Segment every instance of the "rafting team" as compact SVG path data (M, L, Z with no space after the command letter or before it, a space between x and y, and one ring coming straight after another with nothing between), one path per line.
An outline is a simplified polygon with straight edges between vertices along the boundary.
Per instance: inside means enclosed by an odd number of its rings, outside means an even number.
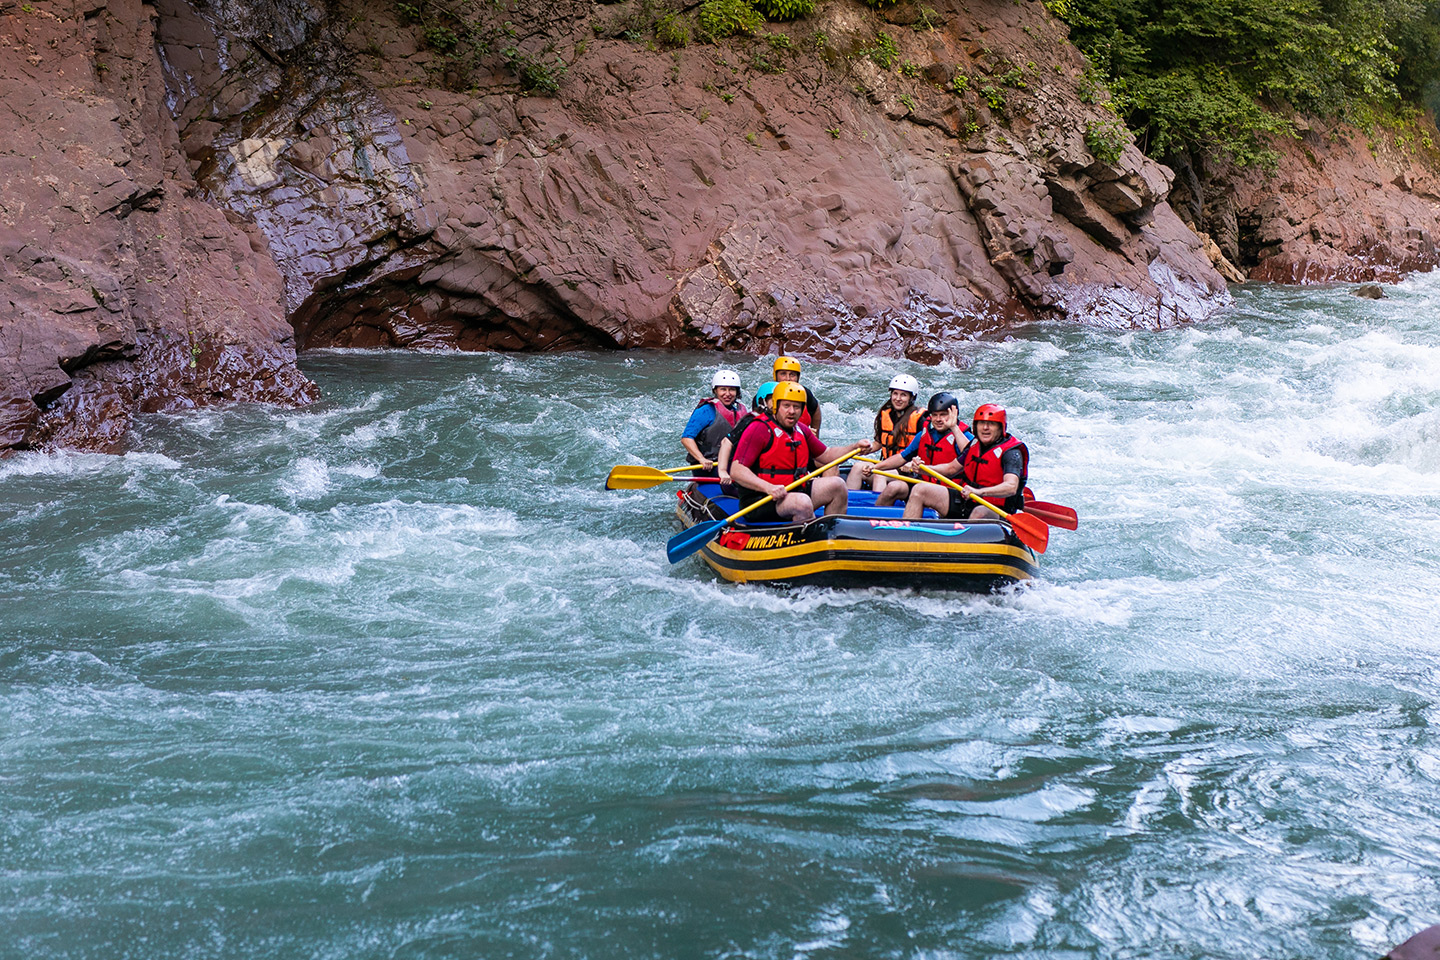
M723 486L736 488L742 508L767 498L771 502L748 515L751 522L808 521L821 506L829 516L846 513L849 494L869 482L881 507L905 500L904 518L919 519L927 507L943 518L990 519L998 515L969 499L969 492L1012 514L1023 508L1029 456L1027 446L1009 434L1005 408L989 402L977 408L967 428L960 420L958 399L948 391L934 394L923 409L917 405L920 385L912 375L899 374L889 382L890 397L875 416L874 439L831 448L818 439L822 412L812 391L800 385L801 363L783 355L773 363L773 380L760 386L749 409L740 401L741 381L737 372L721 368L712 379L712 396L701 399L691 415L680 440L692 462L715 472ZM836 469L788 493L784 487L819 467L857 451L884 453L878 463L858 462L842 480ZM957 482L964 492L920 479L920 463ZM896 469L917 477L916 483L876 475Z

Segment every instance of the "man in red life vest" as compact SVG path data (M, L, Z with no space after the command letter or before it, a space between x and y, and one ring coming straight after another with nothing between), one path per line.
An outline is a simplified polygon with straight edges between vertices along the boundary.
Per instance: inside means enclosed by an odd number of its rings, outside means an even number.
M773 380L777 382L789 382L798 383L800 379L801 365L799 361L787 356L778 356L773 365ZM818 400L809 388L801 388L806 390L805 408L801 415L799 423L808 427L818 435L821 423L821 412Z
M701 399L692 413L682 433L681 442L691 463L703 464L707 471L713 470L721 441L749 411L739 400L741 383L739 375L734 370L722 369L717 371L712 380L712 397Z
M960 454L960 481L967 492L975 494L1008 512L1021 511L1024 506L1023 491L1028 478L1028 447L1009 433L1005 408L996 404L984 404L977 409L972 420L972 428L975 438ZM975 503L969 519L993 519L999 515Z
M876 414L874 426L874 439L881 454L887 458L900 454L909 446L924 422L927 411L916 404L919 388L918 382L912 375L898 374L889 383L890 398ZM861 489L865 477L871 476L867 470L863 475L856 465L849 473L847 485L850 490ZM882 490L886 484L884 478L874 477L872 485L875 490Z
M857 448L863 452L873 449L872 441L865 440L843 447L826 447L809 428L798 423L807 398L804 389L794 382L779 382L772 393L773 419L757 419L749 425L739 439L729 470L733 481L739 486L742 507L766 499L774 501L747 516L751 522L803 522L814 518L816 508L823 507L827 515L844 514L848 504L848 489L839 477L821 477L796 490L787 492L785 486L811 471L811 460L821 464L830 463Z
M854 470L868 476L872 469L893 469L903 464L907 472L920 473L916 464L922 463L947 476L955 476L959 470L960 455L970 436L959 423L957 399L947 391L932 396L928 404L929 420L904 451L887 458L876 465L862 464ZM876 506L889 506L899 499L905 499L904 518L920 519L926 507L935 510L940 517L964 518L969 514L968 501L959 493L937 483L923 482L913 486L901 480L891 480L876 499Z

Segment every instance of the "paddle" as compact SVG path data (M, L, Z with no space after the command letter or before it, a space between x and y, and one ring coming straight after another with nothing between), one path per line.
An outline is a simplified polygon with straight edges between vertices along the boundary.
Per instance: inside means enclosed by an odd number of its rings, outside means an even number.
M924 482L918 478L880 470L872 470L873 474L879 476L902 481L913 484Z
M1007 521L1019 539L1032 549L1039 553L1044 553L1048 546L1049 528L1044 520L1021 513L1010 514L975 494L965 492L962 487L924 463L919 463L919 468L943 484L962 493L977 503L998 514Z
M694 525L669 539L667 543L667 557L672 564L689 556L700 549L726 527L745 515L775 500L766 497L722 519ZM795 480L784 488L789 493L828 470L858 454L860 450L855 450Z
M691 478L669 476L672 474L705 468L701 465L691 465L663 470L639 465L620 465L612 468L606 480L605 489L613 490L620 489L642 489L673 480L687 480Z
M1037 516L1054 526L1058 526L1064 529L1073 530L1078 529L1078 515L1074 509L1064 505L1032 500L1027 502L1024 508L1025 513Z

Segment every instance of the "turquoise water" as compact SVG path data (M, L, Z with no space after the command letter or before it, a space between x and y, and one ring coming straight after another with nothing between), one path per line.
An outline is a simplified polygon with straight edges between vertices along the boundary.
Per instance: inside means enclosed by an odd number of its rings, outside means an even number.
M985 597L897 589L788 591L723 583L697 560L668 565L674 490L602 491L614 463L680 464L676 437L716 358L638 353L533 357L319 353L302 360L326 398L306 411L247 408L143 420L128 455L20 455L0 466L0 957L278 957L1350 957L1374 955L1440 917L1440 745L1432 731L1440 716L1440 493L1440 278L1424 277L1373 303L1338 289L1247 288L1224 319L1185 329L1124 334L1047 325L966 347L963 368L870 362L810 368L831 440L863 435L893 371L957 392L965 406L1000 398L1032 450L1036 493L1080 511L1079 531L1054 530L1039 582ZM765 363L732 356L750 387Z

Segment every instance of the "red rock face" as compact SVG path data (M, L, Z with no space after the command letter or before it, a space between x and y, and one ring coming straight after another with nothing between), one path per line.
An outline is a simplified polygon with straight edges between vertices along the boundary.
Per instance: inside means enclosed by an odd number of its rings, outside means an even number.
M0 193L0 449L58 446L108 450L120 447L133 414L238 400L301 403L313 398L316 390L294 367L293 333L280 312L280 279L253 229L189 195L195 185L181 162L158 71L149 6L120 1L100 4L48 3L7 8L0 48L0 93L9 117L0 149L4 188Z
M286 279L286 304L302 345L385 345L495 349L704 346L836 358L870 353L938 361L961 339L1041 315L1127 326L1164 324L1203 317L1227 301L1224 285L1192 234L1165 205L1170 175L1130 146L1113 165L1097 162L1083 140L1086 125L1108 116L1078 101L1081 61L1040 5L942 5L933 31L882 22L860 4L836 0L788 31L791 52L757 39L669 51L603 35L638 6L524 2L508 13L527 52L549 45L572 61L557 97L525 96L509 71L479 72L463 94L442 88L451 61L424 46L422 29L399 22L393 5L365 0L299 6L283 36L260 3L193 10L181 0L160 0L161 46L185 151L206 195L258 223ZM896 38L905 71L842 55L873 43L881 29ZM957 74L974 80L962 95L947 86Z
M294 366L294 345L523 350L704 346L835 359L867 354L940 361L963 339L1041 316L1132 328L1206 318L1229 297L1200 240L1171 209L1172 173L1121 142L1100 161L1086 137L1114 119L1081 97L1082 61L1040 3L987 0L889 8L884 20L855 0L823 0L813 16L753 38L662 51L647 41L654 24L639 1L517 0L493 40L570 64L556 97L529 96L495 54L464 64L427 45L425 25L401 23L390 0L98 1L85 7L51 2L1 13L0 92L12 118L0 148L0 448L53 445L115 449L136 412L234 401L307 402L316 392ZM1279 179L1239 170L1196 177L1192 218L1262 279L1381 279L1435 263L1430 174L1402 157L1312 136L1284 148ZM884 31L895 45L895 62L882 69L868 54Z
M1408 272L1432 270L1440 260L1436 237L1440 182L1424 162L1427 152L1419 143L1396 144L1383 138L1371 142L1353 128L1306 126L1299 140L1274 140L1280 160L1276 172L1211 165L1201 170L1205 201L1195 221L1214 236L1225 256L1245 270L1250 279L1285 283L1395 281ZM1186 193L1187 208L1194 209L1193 190Z

